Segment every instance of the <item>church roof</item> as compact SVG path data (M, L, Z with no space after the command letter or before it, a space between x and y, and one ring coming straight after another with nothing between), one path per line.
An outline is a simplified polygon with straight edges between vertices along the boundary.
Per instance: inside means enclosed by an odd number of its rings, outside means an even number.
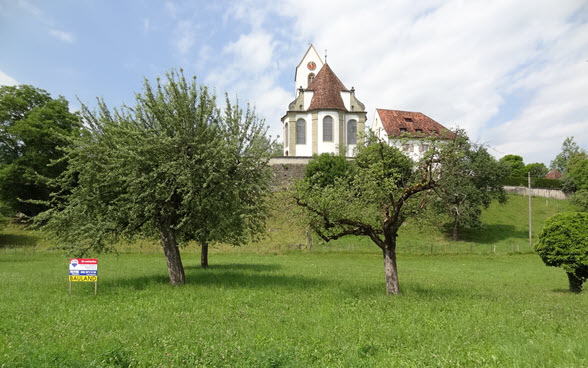
M549 171L545 178L548 179L561 179L563 175L557 170L554 169L554 170Z
M341 91L350 92L343 84L328 65L326 62L306 90L310 90L314 92L310 105L308 110L323 109L334 109L347 111L340 93Z
M376 109L377 113L380 117L383 126L386 132L389 137L399 136L403 134L409 134L418 137L435 137L447 139L453 138L455 134L450 131L442 125L424 114L419 112L411 112L398 110Z

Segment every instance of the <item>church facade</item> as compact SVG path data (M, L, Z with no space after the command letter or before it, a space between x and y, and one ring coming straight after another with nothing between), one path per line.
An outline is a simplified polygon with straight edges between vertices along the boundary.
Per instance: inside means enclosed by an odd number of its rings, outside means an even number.
M366 115L365 105L356 98L354 88L347 89L335 74L328 64L322 59L311 44L304 56L296 68L295 77L295 99L288 105L288 110L281 120L283 127L284 156L294 156L301 157L324 153L343 153L347 156L351 156L357 144L363 137L357 133L365 131Z

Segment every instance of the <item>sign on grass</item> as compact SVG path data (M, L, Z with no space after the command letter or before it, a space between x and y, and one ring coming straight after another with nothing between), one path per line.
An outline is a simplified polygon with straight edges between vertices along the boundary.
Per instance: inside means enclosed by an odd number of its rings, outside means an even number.
M97 267L98 259L85 259L71 258L69 266L69 281L93 282L97 282Z

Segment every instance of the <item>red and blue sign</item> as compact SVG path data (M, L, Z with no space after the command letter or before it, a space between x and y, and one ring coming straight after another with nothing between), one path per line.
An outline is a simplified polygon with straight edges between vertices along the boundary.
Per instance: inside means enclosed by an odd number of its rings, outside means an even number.
M69 264L69 281L96 282L97 280L97 268L98 260L94 259L72 258Z

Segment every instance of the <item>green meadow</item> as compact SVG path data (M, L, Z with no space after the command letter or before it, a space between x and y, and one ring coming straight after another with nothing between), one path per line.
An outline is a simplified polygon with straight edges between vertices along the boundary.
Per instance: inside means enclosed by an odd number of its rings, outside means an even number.
M192 244L182 250L187 282L186 286L170 287L164 257L156 244L146 241L122 246L120 254L99 255L99 283L96 297L93 283L74 283L69 295L67 277L68 257L31 231L11 224L0 236L0 367L11 367L355 367L588 367L588 293L573 295L567 291L567 279L563 270L547 267L528 249L527 198L511 196L507 206L494 206L485 212L486 228L465 234L461 242L452 242L439 230L408 223L399 236L399 271L401 296L385 295L383 261L377 247L361 239L349 238L323 245L315 238L312 250L306 249L303 228L283 212L277 212L268 225L269 236L260 243L236 248L218 246L210 253L210 269L201 270L198 248ZM534 199L535 236L545 218L568 207L565 201Z

